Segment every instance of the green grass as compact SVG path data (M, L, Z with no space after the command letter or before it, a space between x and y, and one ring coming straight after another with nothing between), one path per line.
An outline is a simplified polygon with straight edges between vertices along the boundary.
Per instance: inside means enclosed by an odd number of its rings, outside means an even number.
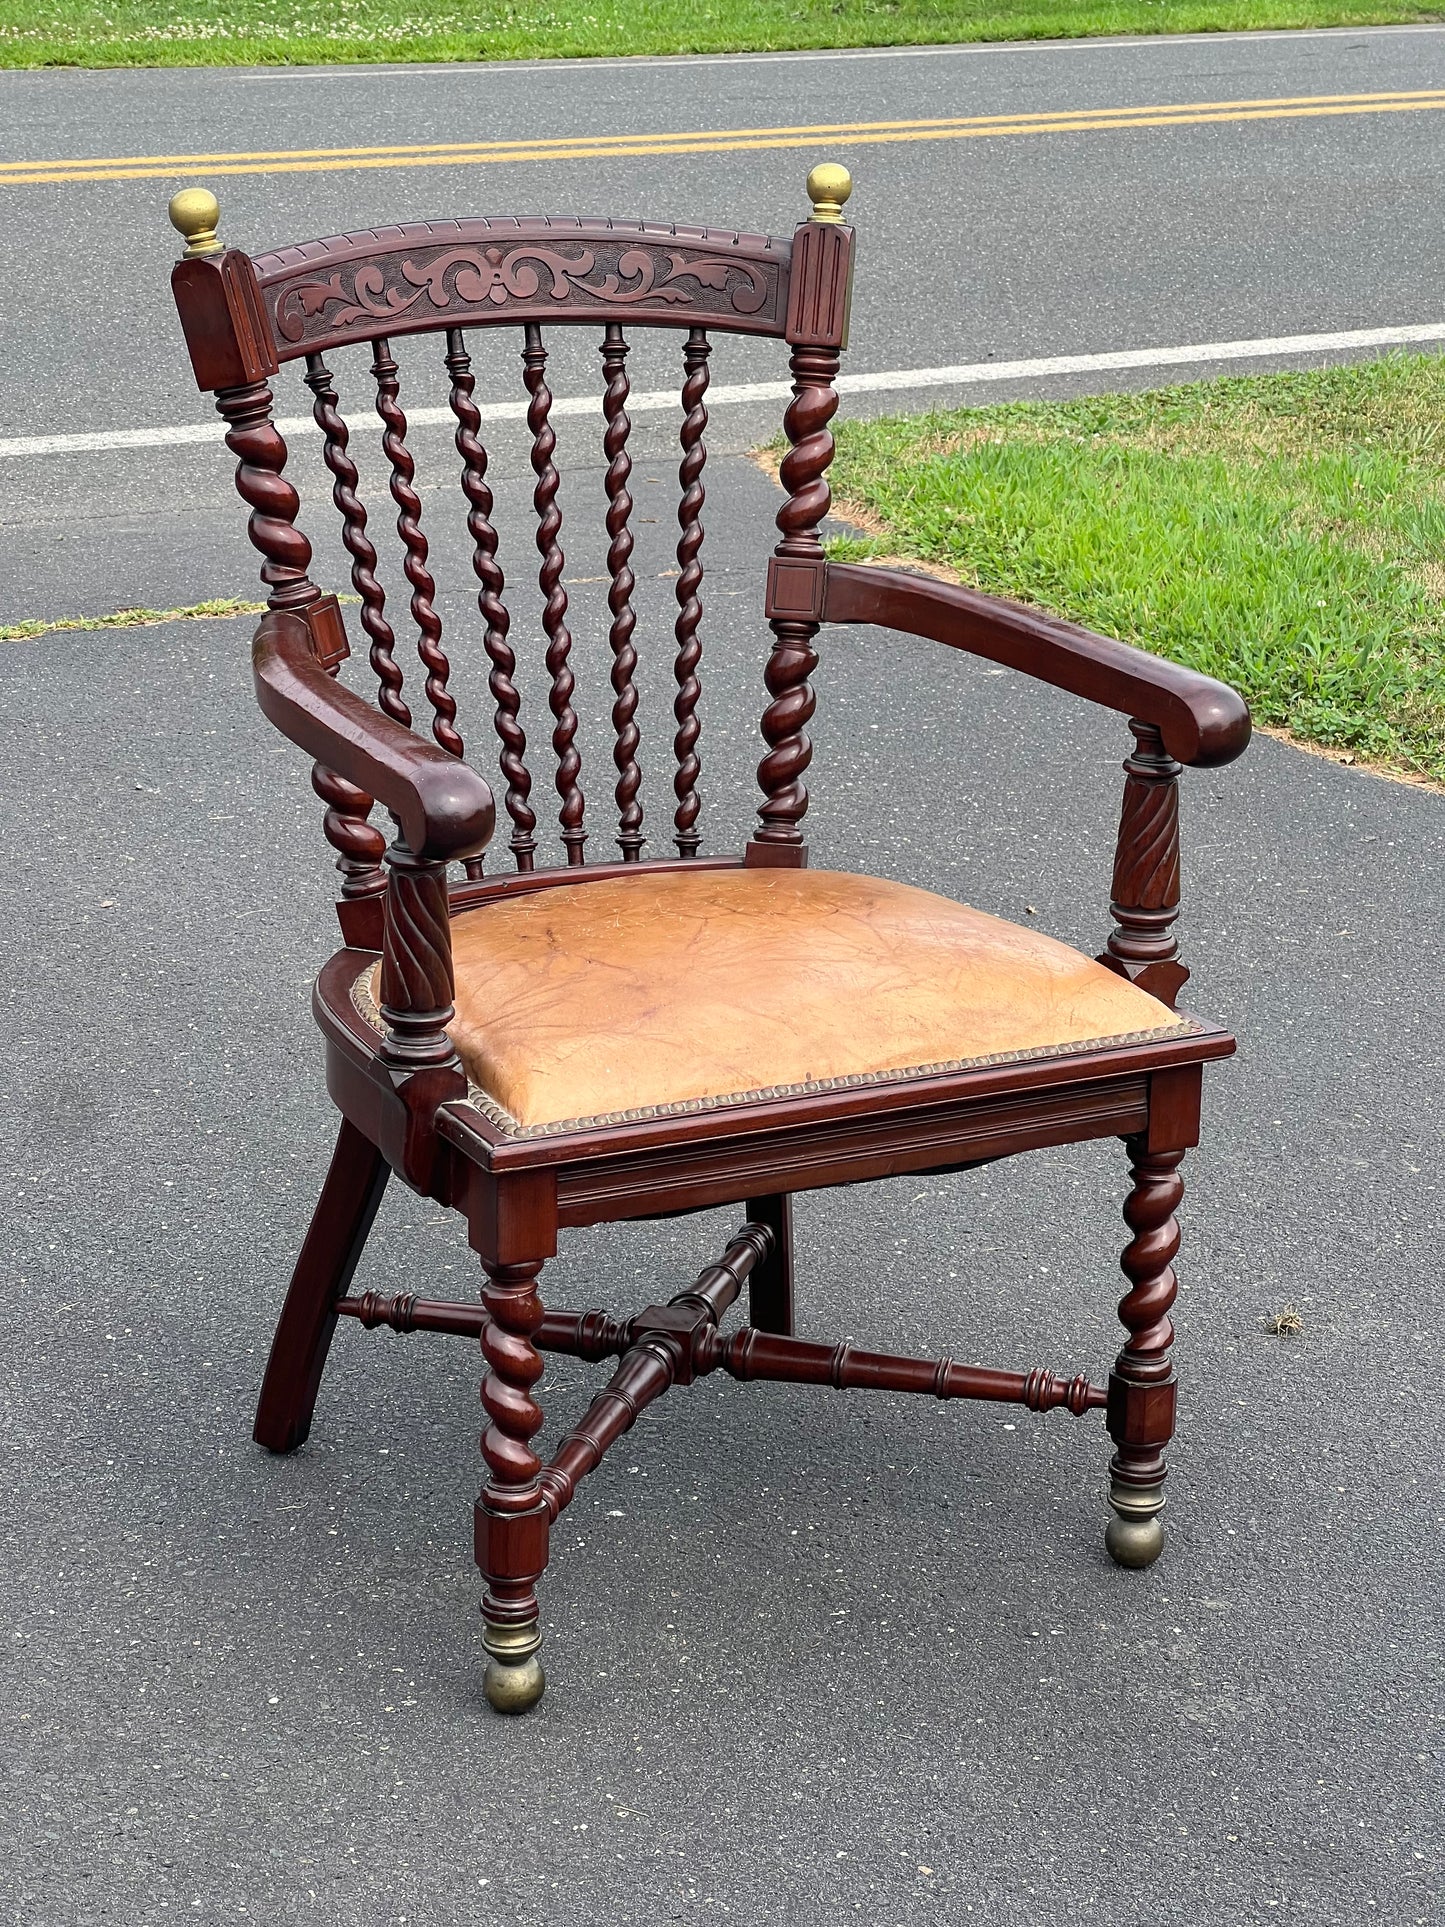
M727 5L699 5L697 0L582 0L582 6L450 0L223 0L0 0L0 66L144 66L471 60L597 55L707 52L1407 22L1442 18L1441 8L1397 0L1094 0L792 0L727 0Z
M946 566L967 583L1048 609L1234 683L1249 699L1257 720L1332 750L1445 783L1445 355L1405 355L1324 371L1188 384L1140 394L954 411L841 426L833 478L837 506L869 532L831 545L840 556L896 555Z
M151 626L173 622L262 613L268 605L264 603L223 597L193 605L162 610L134 607L95 616L64 618L49 620L26 620L0 626L0 642L27 641L58 632Z

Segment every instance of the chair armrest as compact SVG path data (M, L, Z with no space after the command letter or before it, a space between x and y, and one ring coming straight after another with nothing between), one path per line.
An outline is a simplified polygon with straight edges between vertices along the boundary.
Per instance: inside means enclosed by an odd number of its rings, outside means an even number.
M410 852L419 860L441 862L476 855L487 846L495 822L494 802L488 784L464 762L376 710L333 678L313 653L309 625L299 613L271 612L262 619L253 643L253 674L262 713L289 739L392 811L399 820Z
M826 567L822 614L824 622L869 623L925 637L1011 667L1083 698L1157 727L1171 756L1185 765L1213 766L1229 762L1243 752L1251 734L1250 716L1243 699L1229 686L1144 651L1014 603L897 570L831 562Z

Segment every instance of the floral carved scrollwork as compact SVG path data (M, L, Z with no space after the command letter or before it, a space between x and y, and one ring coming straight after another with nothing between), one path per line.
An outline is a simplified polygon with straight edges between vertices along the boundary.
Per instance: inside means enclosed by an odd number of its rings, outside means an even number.
M603 308L647 305L692 308L711 314L760 314L775 291L774 278L748 260L691 257L681 249L635 244L583 247L574 252L529 242L517 245L455 246L402 258L397 266L374 260L321 277L289 282L277 291L275 313L278 336L290 343L322 339L360 323L392 324L415 309L440 314L490 305L499 308L543 300Z

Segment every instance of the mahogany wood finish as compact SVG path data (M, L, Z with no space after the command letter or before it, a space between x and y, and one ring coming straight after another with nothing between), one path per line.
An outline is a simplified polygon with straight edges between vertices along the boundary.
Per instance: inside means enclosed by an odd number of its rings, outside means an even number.
M342 519L344 544L351 558L351 584L361 603L361 622L370 642L370 663L379 683L378 700L382 711L404 726L410 726L411 713L402 695L403 673L395 658L395 635L385 615L385 593L377 577L378 554L367 533L367 511L359 493L360 475L349 451L350 436L330 370L319 354L308 355L306 380L315 397L313 414L323 436L324 460L333 477L333 501Z
M373 342L372 374L376 384L376 411L383 425L382 446L390 466L390 491L396 507L396 527L404 549L404 571L411 590L411 613L418 632L418 651L427 672L425 692L434 713L433 733L443 748L460 757L463 743L455 727L456 704L446 687L451 667L441 647L441 623L434 607L435 583L428 566L429 546L420 524L421 501L415 486L415 462L406 441L407 421L400 400L400 372L392 355L389 341L382 337Z
M471 1095L452 1043L452 918L512 896L629 877L641 888L668 866L801 865L820 633L826 624L871 623L898 649L920 639L975 653L1121 713L1132 731L1112 888L1113 929L1100 960L1172 1008L1187 975L1178 958L1180 766L1224 764L1246 746L1249 716L1235 693L1188 670L1030 610L897 571L827 563L820 540L853 262L846 174L823 166L808 177L814 212L790 241L697 228L581 219L418 222L291 246L255 259L215 241L215 203L202 193L178 197L171 215L191 243L172 281L198 384L215 393L269 599L252 654L263 712L310 756L341 881L339 913L346 944L319 973L314 999L342 1134L281 1315L256 1417L256 1439L278 1453L303 1443L336 1320L474 1338L483 1357L483 1481L474 1516L492 1705L523 1712L542 1694L538 1595L553 1521L648 1403L705 1375L1001 1401L1085 1417L1102 1409L1111 1442L1109 1552L1126 1567L1157 1557L1176 1388L1169 1356L1181 1160L1198 1138L1202 1064L1233 1051L1227 1032L1188 1024L1057 1055L977 1063L950 1072L760 1094L754 1099L510 1136ZM906 1174L952 1171L1046 1146L1122 1138L1131 1162L1122 1347L1108 1382L915 1358L806 1339L795 1334L792 1193ZM701 850L699 706L704 627L705 396L716 335L781 338L793 373L777 537L762 602L773 640L765 666L758 830L741 854ZM616 858L589 862L545 327L586 323L600 333ZM639 329L682 332L672 825L676 856L645 858L626 367ZM486 662L510 867L483 873L495 815L491 789L466 763L393 344L419 332L439 337ZM561 860L543 859L469 329L520 328ZM565 1228L742 1204L748 1221L690 1289L628 1317L546 1308L542 1278ZM452 1304L397 1290L347 1294L389 1172L463 1217L484 1274L479 1304ZM374 705L337 679L349 647L339 604L316 584L271 383L291 360L302 362L377 689ZM367 356L422 678L404 666L332 363L349 349ZM549 1458L538 1451L544 1354L617 1361L612 1379ZM352 994L380 956L380 1033ZM746 1287L751 1322L725 1331L723 1320ZM370 816L379 803L397 827L390 845Z
M933 640L1015 669L1089 701L1152 725L1166 752L1182 764L1207 767L1235 760L1250 740L1248 707L1233 689L1189 669L1037 611L969 589L894 570L836 563L827 565L819 595L824 620L833 623L864 623Z
M699 595L703 574L699 553L703 542L702 510L705 498L702 476L707 455L703 437L708 419L703 400L708 384L708 360L711 350L705 331L696 327L689 332L684 358L685 378L682 392L683 418L681 444L678 562L675 678L678 688L673 710L677 726L674 747L676 759L674 830L679 857L695 857L701 839L696 827L699 810L697 787L701 766L697 748L701 728L696 713L701 691L697 673L703 651L699 633L702 612Z
M634 681L638 658L633 642L636 620L631 600L636 585L629 563L634 545L628 524L633 505L628 488L632 467L627 447L631 424L625 406L630 390L624 364L629 350L619 323L608 323L602 350L606 387L604 396L607 516L610 631L609 640L612 656L614 759L617 775L615 794L619 817L618 844L625 861L638 861L645 840L642 832L643 810L639 797L641 774L636 760L641 735L636 723L638 696Z
M814 644L822 611L816 589L825 566L818 528L831 502L826 473L835 445L827 427L838 404L833 382L841 365L838 352L824 348L796 347L792 354L793 398L783 418L789 449L779 469L787 498L776 517L781 536L770 567L767 605L775 640L764 678L770 699L761 722L768 749L757 771L763 797L758 834L749 848L750 861L799 865L807 860L800 826L808 801L803 778L813 753L806 729L816 706L809 678L819 662Z
M670 1366L669 1386L720 1368L742 1383L765 1380L858 1389L929 1393L940 1399L963 1398L1020 1404L1035 1412L1064 1407L1077 1414L1108 1406L1109 1394L1082 1375L1065 1380L1042 1368L1023 1374L860 1350L847 1343L832 1346L762 1332L755 1322L723 1340L716 1327L745 1280L751 1284L772 1253L771 1227L750 1222L691 1290L622 1322L601 1311L544 1313L532 1337L536 1349L576 1356L595 1363L613 1356L626 1358L643 1346L688 1347ZM334 1315L354 1317L365 1327L484 1337L492 1317L488 1309L398 1294L389 1298L371 1292L335 1303ZM540 1474L548 1491L562 1490L554 1468L576 1462L568 1446ZM723 1273L731 1281L721 1302L708 1297L705 1319L695 1316L699 1300ZM547 1501L554 1515L574 1494L578 1471L565 1482L565 1496ZM618 1397L610 1388L592 1408L611 1410ZM590 1423L569 1436L594 1436ZM600 1461L600 1449L584 1469L590 1472Z
M296 1265L275 1335L258 1405L253 1437L272 1452L289 1452L304 1443L309 1433L315 1401L338 1316L383 1195L391 1170L379 1149L344 1117L327 1178Z
M1120 1261L1131 1285L1118 1310L1128 1336L1109 1381L1107 1426L1117 1448L1110 1464L1110 1499L1116 1515L1108 1524L1107 1543L1117 1562L1131 1566L1149 1565L1162 1546L1163 1485L1166 1475L1163 1452L1174 1431L1176 1386L1169 1356L1174 1332L1168 1315L1178 1291L1172 1263L1181 1242L1174 1213L1182 1197L1183 1184L1178 1172L1184 1150L1150 1151L1145 1138L1128 1141L1134 1183L1123 1212L1133 1236Z
M410 849L419 857L445 862L475 854L487 847L495 816L490 789L468 766L373 708L333 677L315 657L312 623L289 612L264 616L253 646L253 667L260 707L282 732L310 752L346 769L349 781L364 786L399 818Z
M538 521L535 538L540 559L539 584L544 601L542 621L547 640L546 667L551 680L548 700L554 719L552 742L557 759L556 786L561 803L560 826L569 866L583 862L584 828L584 800L579 785L580 757L576 748L577 718L572 703L575 681L570 667L571 637L567 623L568 597L561 581L565 560L560 541L562 517L556 501L561 481L552 459L556 444L550 424L552 396L545 379L547 355L539 325L529 322L525 328L524 380L530 398L527 421L533 438L531 463L536 479L533 500Z
M1172 929L1180 909L1180 850L1177 782L1179 766L1165 749L1157 726L1136 720L1130 723L1138 748L1125 762L1126 782L1114 870L1111 910L1117 922L1100 960L1173 1008L1189 971L1177 961L1177 946Z

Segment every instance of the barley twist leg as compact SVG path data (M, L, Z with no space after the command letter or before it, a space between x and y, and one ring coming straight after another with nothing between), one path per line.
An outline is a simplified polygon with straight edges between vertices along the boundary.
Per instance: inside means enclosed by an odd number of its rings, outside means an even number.
M536 1285L540 1263L488 1266L482 1297L489 1318L480 1341L488 1369L481 1390L487 1422L480 1444L488 1475L476 1506L476 1559L488 1586L482 1605L488 1661L484 1687L489 1702L499 1713L524 1713L540 1700L546 1680L536 1655L541 1642L535 1586L548 1561L548 1517L539 1478L542 1464L531 1443L544 1418L533 1392L544 1367L534 1341L544 1316Z
M1184 1151L1148 1152L1142 1139L1128 1140L1133 1186L1123 1212L1133 1235L1120 1260L1131 1285L1118 1310L1128 1336L1110 1377L1107 1414L1108 1429L1116 1448L1110 1464L1110 1503L1114 1511L1106 1532L1106 1547L1116 1562L1132 1569L1149 1566L1162 1552L1165 1466L1164 1450L1174 1431L1176 1385L1169 1353L1174 1331L1168 1314L1178 1291L1172 1264L1181 1239L1174 1215L1184 1188L1178 1170Z

